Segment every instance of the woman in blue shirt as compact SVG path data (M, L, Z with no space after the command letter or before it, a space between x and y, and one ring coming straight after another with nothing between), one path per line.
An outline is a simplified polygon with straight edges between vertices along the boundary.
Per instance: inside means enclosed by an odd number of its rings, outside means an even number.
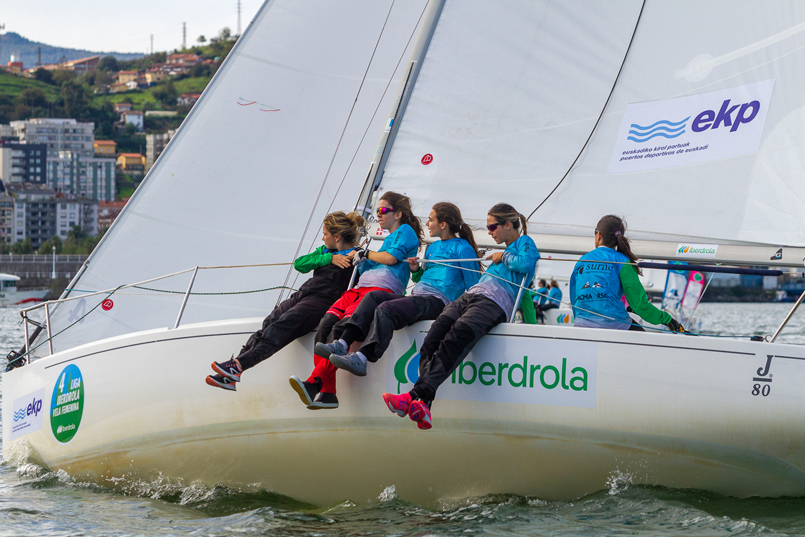
M438 388L484 335L495 326L505 321L513 309L522 283L526 285L533 279L539 254L535 242L527 235L526 218L509 205L501 203L496 205L488 212L487 227L489 234L498 244L504 243L508 246L505 251L495 253L487 257L492 263L478 283L446 307L440 316L435 320L426 336L420 351L419 378L410 392L399 395L384 393L383 398L390 410L402 417L408 415L422 429L430 429L432 425L430 407Z
M638 278L640 270L636 265L637 259L631 250L629 241L625 236L625 224L621 218L608 214L598 222L595 232L595 243L596 249L582 256L574 268L570 282L570 298L577 327L586 327L644 331L639 325L633 323L621 299L624 294L633 311L651 324L663 324L673 331L681 331L681 325L666 312L660 311L648 301L645 291Z
M536 307L536 315L540 323L544 323L544 312L551 309L555 309L560 307L563 294L557 282L552 279L550 283L550 287L547 291L547 297L545 297L545 302Z
M411 325L419 321L436 319L446 306L479 281L479 263L465 261L450 265L448 260L478 258L477 248L470 228L463 220L459 208L453 204L442 202L434 205L426 223L430 236L439 239L426 248L425 259L431 261L444 260L440 263L425 263L421 269L417 258L409 258L409 263L415 285L410 296L404 297L379 291L369 293L351 317L340 339L328 344L316 344L316 354L328 358L333 365L359 376L366 376L367 362L376 362L387 349L395 330ZM354 341L363 341L362 347L355 353L346 352Z
M331 306L319 323L315 339L317 343L331 342L340 337L349 319L364 298L374 290L397 297L402 296L410 275L410 268L406 260L416 255L421 243L422 229L419 219L413 214L409 197L393 192L387 192L378 201L377 216L380 227L390 232L378 252L367 250L353 252L352 261L358 264L356 269L360 275L357 286L348 290ZM310 409L338 408L335 375L337 368L325 358L314 353L314 369L305 382L295 376L290 377L289 382L304 404Z

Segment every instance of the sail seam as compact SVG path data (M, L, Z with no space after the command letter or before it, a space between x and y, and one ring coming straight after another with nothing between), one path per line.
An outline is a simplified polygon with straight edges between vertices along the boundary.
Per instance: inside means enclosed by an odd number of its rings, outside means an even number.
M607 108L616 87L635 37L642 15L645 5L646 0L643 0L640 11L637 18L633 32L626 50L621 64L609 94L593 127L586 141L566 172L560 180L551 191L533 211L527 216L527 222L548 200L557 190L573 169L588 145L598 126Z

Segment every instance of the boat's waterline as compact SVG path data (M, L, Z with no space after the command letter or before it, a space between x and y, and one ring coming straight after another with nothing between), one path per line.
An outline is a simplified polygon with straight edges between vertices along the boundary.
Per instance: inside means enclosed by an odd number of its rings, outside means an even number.
M605 488L614 472L628 473L631 482L704 489L735 496L805 495L805 436L800 420L805 405L796 381L805 366L805 351L799 347L691 337L571 328L501 325L467 358L473 362L447 381L433 407L435 428L420 432L412 421L391 415L380 398L381 392L410 389L404 376L414 341L417 349L428 326L426 322L397 333L388 353L362 379L339 373L340 409L309 411L287 384L291 373L303 378L312 366L310 337L299 340L244 375L236 393L212 388L203 383L211 362L229 356L259 324L258 319L201 324L118 337L59 353L4 376L3 443L6 460L27 443L44 465L112 487L124 480L151 480L167 477L239 488L266 488L319 506L347 499L360 502L374 499L392 483L409 502L430 503L440 498L503 492L553 499L573 498ZM79 368L83 385L82 416L74 437L64 444L57 440L51 407L54 390L68 365ZM17 402L44 391L42 428L12 441L10 431ZM769 359L773 355L768 383L754 381ZM769 387L768 396L753 394L755 384Z

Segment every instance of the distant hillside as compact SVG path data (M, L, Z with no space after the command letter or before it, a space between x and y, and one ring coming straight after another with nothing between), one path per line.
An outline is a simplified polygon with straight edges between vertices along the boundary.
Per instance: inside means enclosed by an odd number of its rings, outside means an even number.
M115 57L119 60L129 60L139 58L144 54L131 53L99 52L58 47L32 41L25 38L14 32L9 32L0 36L0 65L6 65L10 60L10 55L14 55L16 61L23 61L25 68L34 67L38 60L38 50L41 46L42 64L55 63L97 55L105 56L110 55Z

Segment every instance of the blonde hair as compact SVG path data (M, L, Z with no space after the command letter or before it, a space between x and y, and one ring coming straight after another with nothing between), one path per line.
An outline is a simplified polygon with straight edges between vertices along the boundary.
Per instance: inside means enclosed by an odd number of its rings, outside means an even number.
M352 212L348 214L341 211L337 211L329 214L324 219L323 224L332 235L339 235L342 240L352 245L356 245L360 237L362 228L365 224L364 218L357 212Z

